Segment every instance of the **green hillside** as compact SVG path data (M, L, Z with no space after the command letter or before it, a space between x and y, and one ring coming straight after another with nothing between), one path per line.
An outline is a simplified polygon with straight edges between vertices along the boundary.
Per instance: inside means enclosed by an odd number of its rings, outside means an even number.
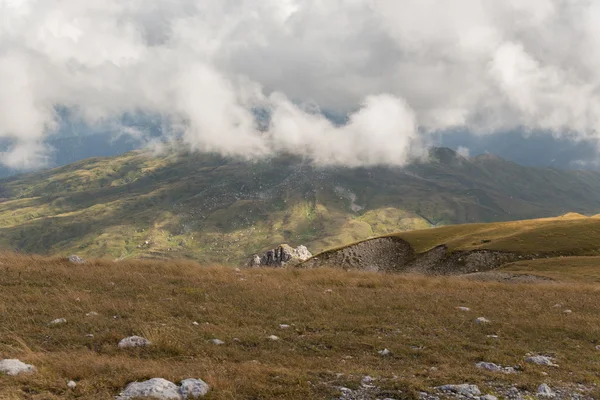
M183 257L225 264L237 264L253 253L260 252L282 243L303 244L315 252L383 234L457 223L501 221L556 216L570 211L585 214L600 213L600 173L523 167L489 155L466 159L447 149L436 149L431 151L431 159L402 168L317 168L298 158L283 155L259 162L228 159L214 155L172 153L158 158L141 152L133 152L119 157L90 159L56 169L0 181L0 247L27 252L57 254L77 253L86 256L118 258L145 257Z

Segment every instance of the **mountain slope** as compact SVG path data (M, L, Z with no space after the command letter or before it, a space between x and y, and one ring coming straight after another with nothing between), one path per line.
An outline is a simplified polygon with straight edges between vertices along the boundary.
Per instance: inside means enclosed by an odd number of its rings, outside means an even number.
M75 252L88 256L127 257L186 257L208 262L232 264L241 262L250 254L287 242L292 245L305 244L314 252L382 234L456 223L497 221L554 216L571 211L587 214L600 213L600 173L523 167L490 155L464 159L450 149L433 149L429 161L416 163L404 168L319 169L300 159L283 155L259 162L249 162L208 155L173 153L157 158L137 151L113 158L94 158L52 170L0 180L0 247L29 252L63 254Z

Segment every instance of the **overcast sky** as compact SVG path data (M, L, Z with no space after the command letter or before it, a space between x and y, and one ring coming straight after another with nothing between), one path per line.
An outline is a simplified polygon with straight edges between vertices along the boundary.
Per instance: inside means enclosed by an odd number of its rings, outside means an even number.
M160 116L169 122L165 135L179 135L193 149L256 158L284 150L314 158L318 163L343 165L402 164L425 149L431 132L460 128L479 135L514 129L543 131L550 135L578 140L600 136L600 2L591 0L459 0L453 1L399 0L0 0L0 138L17 139L17 146L0 157L1 164L22 168L44 162L46 150L42 141L59 127L57 107L67 107L75 120L117 128L123 114L141 112ZM268 109L272 117L267 129L258 129L252 109ZM321 115L320 110L350 115L346 126L335 126Z

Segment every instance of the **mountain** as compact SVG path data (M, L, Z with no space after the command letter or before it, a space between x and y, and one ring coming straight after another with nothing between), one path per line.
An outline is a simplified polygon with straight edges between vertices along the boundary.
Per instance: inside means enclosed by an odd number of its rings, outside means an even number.
M140 148L145 143L141 140L126 134L118 136L105 133L96 133L94 134L55 137L44 142L51 150L49 158L49 165L52 167L62 166L91 157L107 157L119 155ZM8 177L16 175L22 172L5 166L0 166L0 177ZM7 140L0 141L0 150L5 151L11 148L11 142Z
M26 252L119 258L142 257L184 257L212 263L238 264L251 254L261 252L280 244L306 245L313 253L382 234L458 223L502 221L553 216L573 212L591 215L600 212L600 173L591 171L564 171L555 169L524 167L492 155L465 158L446 148L436 148L431 151L429 160L416 162L403 168L319 168L300 158L284 155L257 162L226 158L210 154L170 153L156 158L139 150L112 158L93 158L51 170L0 180L0 247Z

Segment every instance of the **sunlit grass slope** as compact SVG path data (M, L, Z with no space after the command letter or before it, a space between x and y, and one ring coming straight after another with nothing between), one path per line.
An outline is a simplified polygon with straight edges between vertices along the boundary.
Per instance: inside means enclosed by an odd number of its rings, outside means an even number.
M555 388L577 382L590 387L599 384L600 368L596 346L600 345L600 319L599 286L588 284L513 285L473 282L457 278L429 278L329 270L280 270L260 269L236 271L223 267L204 268L186 261L97 261L75 266L63 260L2 254L0 281L0 358L17 358L37 366L38 374L18 377L0 376L0 399L112 399L128 382L160 377L175 381L190 377L202 378L212 386L211 399L330 399L340 395L338 386L359 387L362 376L371 375L384 392L380 397L415 398L420 390L447 383L475 383L488 393L494 393L490 381L535 390L542 381ZM521 373L510 375L485 372L474 367L479 360L523 367ZM154 343L148 349L117 350L118 340L131 335L143 335ZM527 353L553 354L561 368L539 367L523 362ZM48 321L65 317L68 323L49 327ZM481 315L492 322L483 326L473 323ZM208 343L213 337L225 341L223 347ZM568 315L554 305L559 303L574 311ZM393 355L381 358L378 352L387 347ZM76 380L76 390L67 389L66 381ZM457 306L471 307L471 312L458 311ZM280 341L267 340L269 335L278 335ZM291 329L281 330L279 324L289 324ZM92 311L99 313L96 317L85 316Z

